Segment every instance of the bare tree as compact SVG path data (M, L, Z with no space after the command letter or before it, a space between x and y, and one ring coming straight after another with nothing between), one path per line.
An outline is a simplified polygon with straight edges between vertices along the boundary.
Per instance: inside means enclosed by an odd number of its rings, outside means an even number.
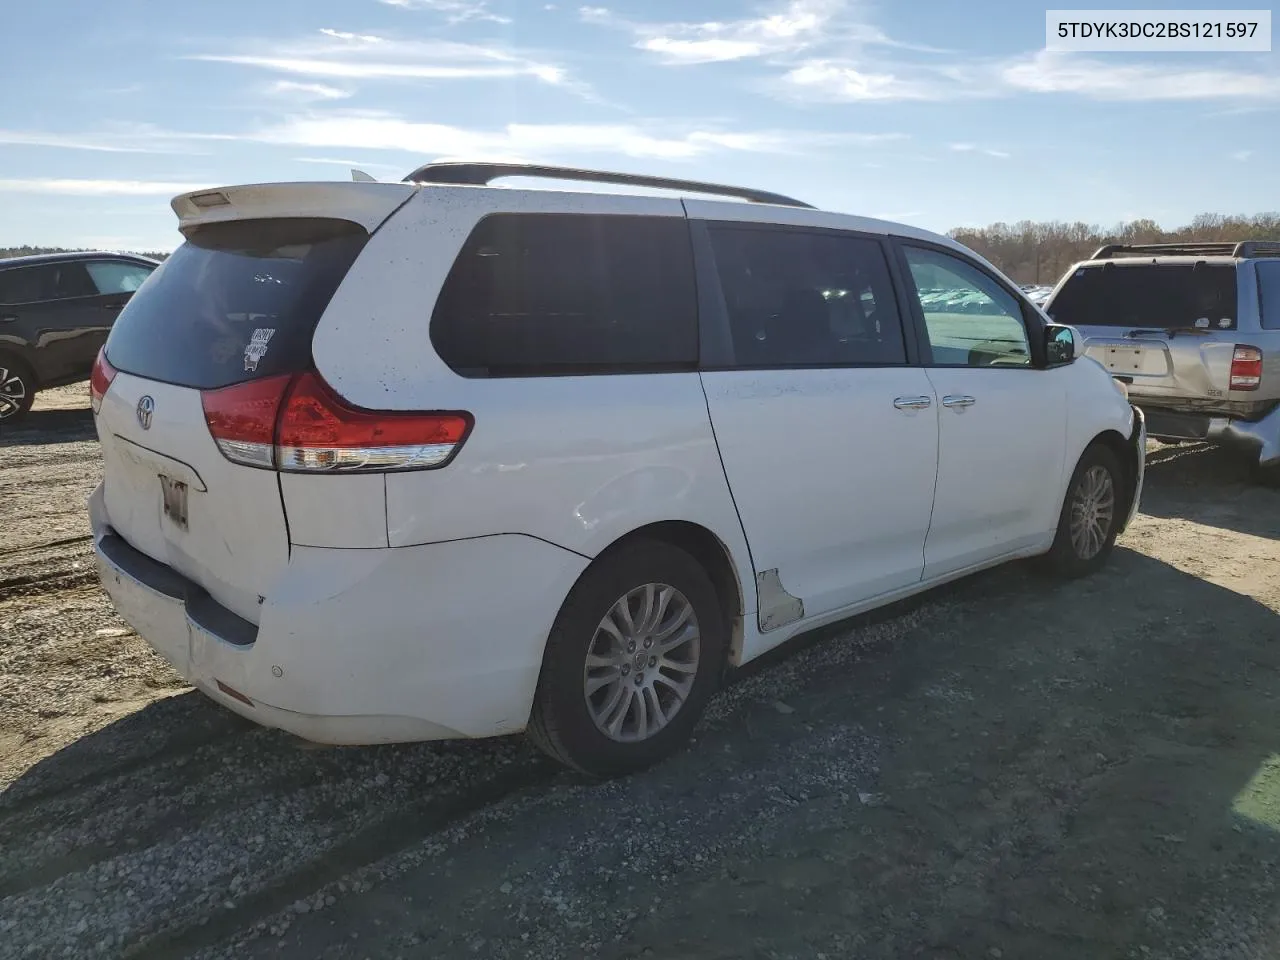
M1087 258L1100 247L1108 243L1148 243L1253 239L1280 240L1280 213L1265 213L1252 216L1204 213L1196 216L1189 225L1166 231L1151 219L1137 219L1108 229L1084 223L1042 222L1021 221L1012 225L1000 222L979 228L956 228L949 235L989 260L1018 283L1053 284L1076 263Z

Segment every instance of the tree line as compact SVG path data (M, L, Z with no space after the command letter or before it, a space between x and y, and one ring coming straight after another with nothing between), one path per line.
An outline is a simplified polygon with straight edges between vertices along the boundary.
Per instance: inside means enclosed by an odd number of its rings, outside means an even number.
M1108 229L1084 223L1018 221L1013 224L998 222L982 228L959 228L949 231L950 236L983 256L1018 283L1052 285L1076 263L1089 258L1101 246L1111 243L1154 243L1259 240L1280 240L1280 213L1232 216L1206 213L1196 216L1189 225L1166 231L1151 219L1137 219Z
M40 246L23 245L14 247L0 247L0 259L50 253L87 252L87 248L44 247ZM164 260L170 254L162 252L147 252L117 251L142 256L156 260Z
M979 228L963 227L949 231L950 236L985 257L1019 284L1053 284L1074 264L1089 257L1100 247L1109 243L1159 243L1201 241L1280 240L1280 213L1265 213L1252 216L1204 213L1196 216L1190 224L1167 231L1151 219L1138 219L1109 228L1078 222L1035 222L1026 220L1011 224L1000 222ZM0 258L59 252L74 252L68 248L25 246L0 248ZM163 260L169 255L163 252L143 252L142 256Z

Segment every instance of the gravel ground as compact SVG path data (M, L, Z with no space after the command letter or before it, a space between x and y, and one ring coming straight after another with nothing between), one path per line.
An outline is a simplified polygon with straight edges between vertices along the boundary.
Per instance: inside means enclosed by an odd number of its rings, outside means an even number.
M1066 586L1043 582L1016 566L971 579L891 611L822 631L750 668L713 706L690 749L644 776L590 786L548 764L520 740L324 750L248 725L191 691L114 614L93 581L83 504L100 471L82 385L42 396L28 424L0 435L0 918L0 957L547 957L1277 958L1280 942L1280 493L1251 487L1228 457L1199 447L1153 447L1144 509L1104 575Z

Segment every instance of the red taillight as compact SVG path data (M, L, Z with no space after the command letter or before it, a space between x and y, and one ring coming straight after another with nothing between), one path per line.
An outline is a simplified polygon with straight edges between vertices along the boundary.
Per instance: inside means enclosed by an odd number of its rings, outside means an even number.
M92 411L95 415L99 413L103 398L108 390L117 372L106 359L104 346L99 350L91 372L89 383L89 391Z
M1230 390L1250 391L1258 389L1261 384L1263 355L1261 350L1252 346L1235 346L1230 371Z
M204 392L201 396L206 422L215 441L226 458L240 464L271 469L275 464L274 445L275 429L282 402L293 376L286 374Z
M314 372L270 378L204 393L202 398L208 427L223 454L232 461L246 465L295 472L375 472L434 468L447 464L457 452L471 427L471 416L461 413L428 413L366 410L349 406Z

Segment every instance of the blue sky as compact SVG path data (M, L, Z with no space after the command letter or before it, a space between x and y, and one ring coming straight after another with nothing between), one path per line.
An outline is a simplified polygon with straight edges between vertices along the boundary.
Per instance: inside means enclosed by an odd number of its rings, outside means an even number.
M1065 219L1107 224L1144 215L1172 227L1203 211L1252 213L1280 209L1273 162L1280 153L1280 69L1275 54L1063 54L1044 51L1044 6L1009 0L682 0L601 0L588 5L542 0L228 0L218 2L45 0L6 11L5 103L0 122L0 245L23 243L169 250L180 241L167 200L182 190L229 183L340 178L355 164L381 179L396 179L430 158L521 159L735 182L796 195L826 208L902 220L935 230L1021 219Z

